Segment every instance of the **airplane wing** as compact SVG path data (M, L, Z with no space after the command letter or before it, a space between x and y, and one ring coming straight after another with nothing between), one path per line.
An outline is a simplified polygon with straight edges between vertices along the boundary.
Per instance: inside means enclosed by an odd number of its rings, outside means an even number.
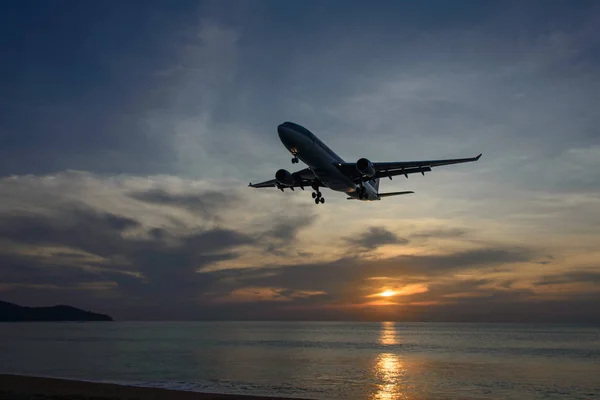
M273 179L255 184L249 183L248 187L256 188L260 188L275 187L281 190L284 188L294 188L299 187L303 189L306 187L310 188L315 180L319 187L325 187L315 176L309 168L305 168L305 169L292 173L293 179L294 177L293 185L282 185L275 179Z
M374 162L372 163L376 173L373 177L363 177L356 168L356 163L347 163L337 164L339 169L347 176L356 181L356 182L385 177L390 177L400 175L404 175L408 178L408 174L429 172L434 167L462 163L478 161L482 154L479 154L478 156L469 158L433 160L417 161L393 162Z

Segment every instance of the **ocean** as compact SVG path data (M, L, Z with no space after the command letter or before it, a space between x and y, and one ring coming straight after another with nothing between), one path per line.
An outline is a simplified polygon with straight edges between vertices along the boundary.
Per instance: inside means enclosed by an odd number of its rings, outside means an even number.
M0 373L11 373L216 393L271 395L318 399L590 399L600 397L600 326L502 324L424 323L268 322L115 322L108 323L0 323Z

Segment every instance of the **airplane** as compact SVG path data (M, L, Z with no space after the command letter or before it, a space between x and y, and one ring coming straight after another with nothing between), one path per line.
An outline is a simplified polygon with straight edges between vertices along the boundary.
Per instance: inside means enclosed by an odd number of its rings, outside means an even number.
M336 191L346 193L348 200L374 201L387 197L415 193L411 191L406 191L383 193L379 193L379 182L381 178L388 177L391 181L393 176L404 175L407 179L409 174L430 172L433 167L469 162L478 161L482 154L471 158L418 161L388 162L372 162L366 158L361 158L356 162L346 162L306 128L292 122L284 122L277 127L278 136L285 147L294 156L291 160L293 164L297 164L301 160L309 167L292 173L284 169L279 169L276 173L274 179L255 184L249 183L249 187L258 188L276 187L283 192L286 187L290 189L310 187L315 191L311 194L316 205L326 202L319 189L323 187Z

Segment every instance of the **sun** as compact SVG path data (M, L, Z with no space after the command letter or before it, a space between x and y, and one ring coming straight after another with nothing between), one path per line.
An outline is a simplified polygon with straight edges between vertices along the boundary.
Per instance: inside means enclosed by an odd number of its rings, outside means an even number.
M380 296L385 297L390 297L396 294L396 292L389 290L387 290L379 294Z

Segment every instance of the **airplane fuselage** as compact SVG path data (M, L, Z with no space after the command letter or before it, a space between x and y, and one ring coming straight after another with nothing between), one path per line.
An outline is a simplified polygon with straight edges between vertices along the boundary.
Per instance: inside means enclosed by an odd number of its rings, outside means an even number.
M278 126L277 130L281 142L292 155L307 165L316 178L325 186L332 190L346 193L351 197L359 199L360 186L355 183L338 169L336 165L345 161L333 151L311 132L307 129L297 124L289 122L284 122ZM373 188L369 182L363 182L364 192L361 200L378 200L380 199L375 188Z

